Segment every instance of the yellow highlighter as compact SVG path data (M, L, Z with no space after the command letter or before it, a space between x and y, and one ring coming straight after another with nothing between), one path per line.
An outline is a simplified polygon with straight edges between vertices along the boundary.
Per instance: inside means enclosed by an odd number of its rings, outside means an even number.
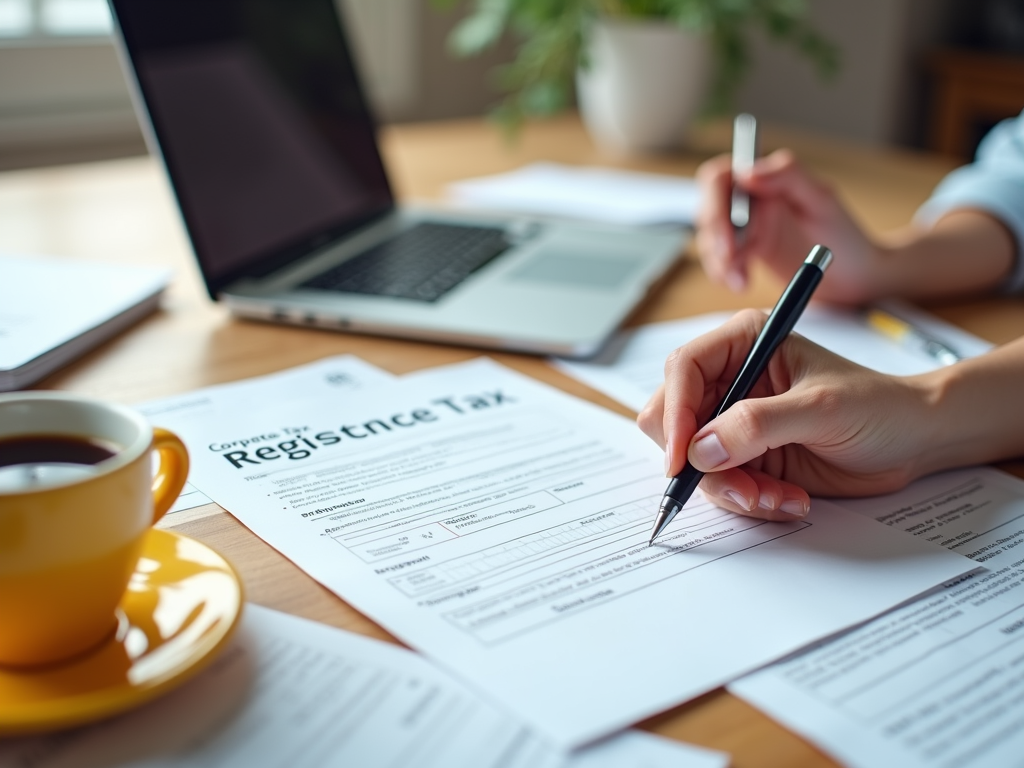
M930 335L900 318L880 309L874 308L867 311L867 320L871 326L882 333L907 347L921 351L944 365L953 364L964 358L956 350L946 343Z

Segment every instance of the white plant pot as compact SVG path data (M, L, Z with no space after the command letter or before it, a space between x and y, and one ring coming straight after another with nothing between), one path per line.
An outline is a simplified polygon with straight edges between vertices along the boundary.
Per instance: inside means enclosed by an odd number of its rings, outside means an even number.
M679 146L704 97L710 73L711 47L706 36L688 32L669 22L602 19L595 22L586 54L588 65L577 70L577 99L583 121L595 141L609 148L635 152L668 150Z

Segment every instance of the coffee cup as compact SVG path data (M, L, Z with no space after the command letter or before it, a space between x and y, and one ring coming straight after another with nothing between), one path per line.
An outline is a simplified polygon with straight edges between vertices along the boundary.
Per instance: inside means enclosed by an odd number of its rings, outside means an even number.
M181 491L188 473L188 453L182 441L170 431L151 427L141 415L128 408L61 392L23 392L0 395L0 666L26 666L56 663L84 654L115 633L117 607L128 586L149 529L168 510Z

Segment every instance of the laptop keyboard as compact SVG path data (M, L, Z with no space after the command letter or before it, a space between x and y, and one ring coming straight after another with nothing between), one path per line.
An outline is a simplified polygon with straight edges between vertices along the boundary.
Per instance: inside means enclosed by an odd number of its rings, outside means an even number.
M305 282L301 287L349 293L367 294L434 302L472 273L506 250L510 245L503 229L432 223L420 223Z

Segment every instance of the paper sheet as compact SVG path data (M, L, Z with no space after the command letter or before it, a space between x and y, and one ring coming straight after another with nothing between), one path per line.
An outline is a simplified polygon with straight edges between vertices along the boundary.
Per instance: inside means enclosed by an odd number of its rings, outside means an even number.
M586 362L552 360L559 369L639 412L664 380L664 362L672 350L725 323L734 313L718 312L681 320L652 324L618 334L597 357ZM918 351L908 349L872 328L855 312L820 306L810 306L796 325L795 330L818 344L863 366L894 375L910 375L932 370L940 365L934 359ZM892 303L891 311L950 344L967 357L980 354L991 348L990 344L925 313L902 304Z
M421 658L401 648L249 604L239 636L211 667L184 687L151 704L107 722L56 735L0 741L0 766L6 768L262 768L273 766L296 768L458 768L462 766L477 768L725 768L729 758L724 753L693 747L634 730L589 749L566 757L486 701Z
M954 581L943 590L889 614L831 642L732 684L730 690L812 741L847 765L862 768L893 765L905 768L981 768L1020 765L1024 755L1024 481L989 468L977 468L929 477L898 493L879 499L843 501L844 506L973 558L988 570Z
M164 288L171 278L168 269L144 266L78 262L55 258L0 255L0 370L14 369L75 338Z
M175 429L175 425L189 423L195 420L213 418L221 407L240 407L243 402L254 408L259 408L266 402L314 397L332 393L338 396L344 396L396 378L392 375L352 355L341 355L329 357L304 365L265 375L213 386L137 405L136 409L151 420L156 419L166 428ZM190 482L185 487L168 514L213 503L210 498Z
M170 270L161 267L85 262L42 256L17 256L0 254L0 391L25 388L155 310L161 293L171 280Z
M665 487L660 451L628 420L483 359L409 375L350 397L264 403L260 409L229 407L177 430L190 446L197 485L301 568L399 637L470 681L560 745L577 747L710 689L826 634L861 621L974 566L967 560L861 517L819 504L813 522L778 524L743 518L694 499L654 548L646 546L657 503Z
M642 173L611 168L570 166L552 163L534 163L507 173L455 182L448 187L449 197L455 204L469 207L586 219L626 225L673 224L693 224L700 200L699 187L694 179L660 174Z

